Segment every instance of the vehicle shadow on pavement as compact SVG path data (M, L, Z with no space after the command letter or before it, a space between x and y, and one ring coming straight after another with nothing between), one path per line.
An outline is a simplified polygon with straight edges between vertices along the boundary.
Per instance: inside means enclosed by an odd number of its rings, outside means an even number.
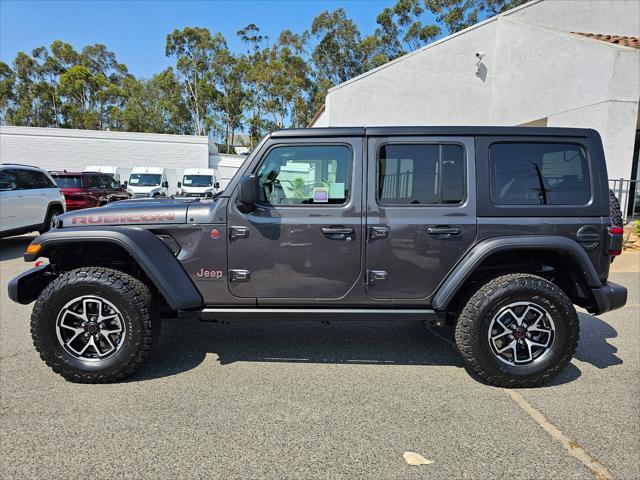
M618 349L606 340L617 337L618 333L611 325L595 316L579 313L581 333L579 346L575 356L578 360L588 363L600 369L604 369L610 366L619 365L624 362L616 354Z
M28 235L18 236L0 239L0 261L9 260L19 258L24 254L28 245L36 236L36 234L32 234Z
M339 321L324 325L319 322L303 321L246 321L227 324L202 322L194 320L167 319L163 322L161 338L150 360L130 381L138 381L175 375L195 368L203 362L207 354L214 354L221 366L238 362L273 362L342 364L450 366L463 368L464 364L454 345L453 328L447 327L430 331L419 321ZM581 329L581 340L575 357L580 361L589 363L600 369L621 364L622 360L616 356L617 348L606 341L617 336L615 329L597 317L580 313ZM545 386L554 386L572 382L581 376L583 372L572 362L567 368ZM474 379L479 380L473 373L469 372Z
M452 347L432 333L419 321L339 321L324 325L319 322L301 321L246 321L228 324L199 322L194 320L169 319L164 321L160 341L154 350L153 357L131 380L137 381L174 375L197 367L208 353L216 355L221 366L238 362L277 362L376 365L442 365L463 368L462 359Z

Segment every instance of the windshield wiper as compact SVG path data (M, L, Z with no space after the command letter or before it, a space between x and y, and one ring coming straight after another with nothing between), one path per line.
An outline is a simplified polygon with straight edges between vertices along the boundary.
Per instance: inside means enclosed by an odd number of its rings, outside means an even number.
M537 163L534 163L539 184L539 196L542 201L541 203L545 205L547 204L547 198L548 200L547 194L547 190L544 185L544 180L539 167Z

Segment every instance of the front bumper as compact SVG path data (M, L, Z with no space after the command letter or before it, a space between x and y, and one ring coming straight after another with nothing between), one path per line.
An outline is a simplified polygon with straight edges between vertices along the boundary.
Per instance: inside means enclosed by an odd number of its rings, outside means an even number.
M593 314L597 315L623 307L626 303L627 299L627 289L620 285L610 282L606 282L600 287L592 288L592 290L596 305L595 308L588 310Z
M45 264L31 269L19 275L11 280L8 285L8 297L15 302L22 304L28 304L35 300L45 287L57 276L52 270L50 264Z

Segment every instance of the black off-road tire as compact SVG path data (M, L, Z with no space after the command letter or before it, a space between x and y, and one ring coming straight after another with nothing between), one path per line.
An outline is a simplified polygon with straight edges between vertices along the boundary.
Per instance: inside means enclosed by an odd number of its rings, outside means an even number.
M45 288L36 301L31 318L31 332L34 345L40 356L51 369L69 381L80 383L108 383L122 380L131 375L146 360L160 331L160 318L154 315L152 295L148 287L133 277L122 272L108 268L86 267L63 273ZM121 348L112 356L98 361L91 362L75 357L65 350L57 339L56 328L57 315L66 303L82 295L98 296L112 303L121 313L125 324L126 332Z
M541 277L529 274L508 274L490 280L473 294L459 316L455 331L456 344L467 365L489 384L502 387L531 387L543 384L559 373L568 365L576 350L579 339L579 320L572 302L560 288ZM555 337L547 354L536 363L513 366L503 362L494 355L488 340L489 329L492 318L505 306L518 301L532 302L544 308L553 319L555 326Z
M56 215L59 215L63 213L62 207L57 206L53 206L48 209L45 220L41 227L37 230L41 235L51 229L52 218Z
M609 189L609 196L610 216L614 225L622 227L623 225L623 217L619 201L613 191Z

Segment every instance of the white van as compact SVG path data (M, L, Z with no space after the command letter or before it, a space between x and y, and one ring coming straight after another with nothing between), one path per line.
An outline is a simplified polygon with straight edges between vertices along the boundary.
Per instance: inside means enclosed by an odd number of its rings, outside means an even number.
M189 197L211 197L219 187L219 185L215 177L215 170L208 168L188 168L184 170L182 182L178 182L178 196Z
M98 172L107 174L111 176L121 185L121 179L120 168L116 166L98 165L91 165L93 166L88 166L83 170L86 172Z
M129 177L128 183L125 183L126 187L134 196L134 198L155 197L166 197L168 194L168 185L166 169L163 167L134 167Z

